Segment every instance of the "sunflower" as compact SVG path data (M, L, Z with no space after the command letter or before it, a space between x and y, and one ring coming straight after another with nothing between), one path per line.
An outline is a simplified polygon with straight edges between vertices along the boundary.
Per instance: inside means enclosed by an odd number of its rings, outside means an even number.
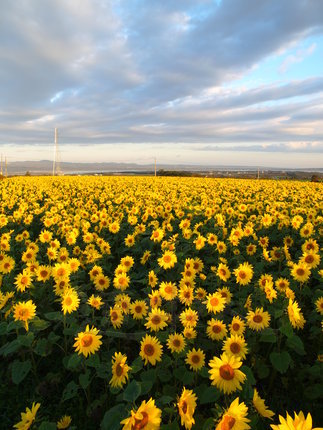
M287 309L290 322L294 328L299 329L299 328L303 329L305 322L306 322L300 309L297 302L292 300L293 299L289 299L289 304Z
M194 347L192 350L188 351L187 355L185 360L186 364L190 365L190 368L195 371L199 370L204 366L205 362L205 355L203 351L199 348L197 351Z
M248 409L244 402L239 404L239 398L236 398L230 405L230 406L225 412L222 416L220 421L217 425L215 430L246 430L251 428L247 423L251 421L247 417Z
M258 393L257 389L254 389L253 402L253 404L258 413L263 417L271 419L275 414L273 411L269 410L265 403L264 399L261 398Z
M312 252L317 253L319 250L319 246L316 240L312 239L307 239L302 246L302 249L303 253Z
M175 334L170 334L167 341L167 346L171 351L173 353L179 353L183 351L186 345L185 339L183 335L182 334L174 333Z
M20 302L16 303L13 307L13 314L15 321L23 321L26 331L28 331L28 321L30 321L36 314L36 307L32 301L33 300L30 300L26 302Z
M226 299L218 292L214 292L216 293L210 294L208 295L206 299L208 299L202 303L206 304L206 307L209 313L213 312L215 314L222 311L224 308L226 303Z
M152 270L151 270L148 275L148 281L149 285L151 288L155 288L156 284L157 286L158 279L154 271Z
M119 306L113 306L115 307L111 307L109 312L110 314L110 320L114 328L120 328L123 322L124 318L124 316L122 310Z
M152 308L159 307L161 306L162 302L162 297L161 299L159 291L153 291L152 293L148 295L148 296L150 300L150 305Z
M204 264L202 260L200 258L196 257L195 259L194 257L193 264L193 269L198 273L202 272L203 268L204 268Z
M166 312L158 308L154 308L148 315L146 324L145 325L146 328L154 331L158 331L164 329L167 325L168 316L167 316Z
M183 334L185 338L190 339L195 339L197 335L197 333L195 329L190 327L185 327L183 331Z
M294 264L291 271L291 275L295 281L302 282L300 283L306 282L309 278L311 274L310 268L308 265L301 262L298 264Z
M319 312L322 316L323 314L323 296L322 296L318 298L315 303L317 312Z
M67 313L71 313L76 310L77 310L79 306L80 300L76 291L72 288L66 288L63 293L61 302L62 308L64 315Z
M99 330L92 326L90 330L89 325L87 325L85 331L78 333L77 337L75 338L75 342L73 346L78 354L82 354L86 357L98 351L102 342L101 340L102 336L98 334Z
M209 338L213 340L220 340L224 338L226 336L227 332L226 326L223 322L222 320L218 320L213 318L207 322L207 328L206 332Z
M124 425L122 430L159 430L161 422L161 415L162 411L155 406L155 401L151 397L148 402L143 401L140 406L137 410L131 410L131 416L123 420L120 424Z
M70 267L67 263L56 263L53 269L52 270L52 275L54 278L56 282L62 279L68 278L69 277L71 272Z
M230 325L230 330L231 334L243 335L243 334L245 330L245 323L239 316L234 316Z
M280 277L275 281L275 285L278 290L278 291L283 292L288 288L290 284L288 280L288 279Z
M61 430L62 429L67 429L70 425L72 421L71 417L66 415L65 414L57 423L57 429Z
M0 264L0 272L4 274L8 274L14 269L15 265L15 261L12 257L5 255L3 259Z
M109 277L104 275L103 273L99 273L94 277L94 281L95 289L98 291L104 291L108 289L110 285L110 281Z
M69 258L68 260L68 264L72 273L76 273L78 270L80 266L80 261L76 258Z
M40 406L40 403L33 403L31 409L27 407L25 412L21 412L21 421L13 426L15 428L19 430L28 430L32 425L35 420L37 412Z
M202 301L203 300L204 300L207 295L207 293L205 289L201 287L196 290L196 298Z
M253 276L253 270L252 265L251 265L247 262L244 263L239 265L237 269L233 270L236 277L236 283L240 284L241 285L245 285L249 284Z
M15 279L15 284L18 291L23 292L27 289L31 287L32 281L32 273L28 270L24 269L23 272L23 273L18 274Z
M259 331L269 327L270 320L271 318L268 312L267 311L263 311L263 308L256 308L255 311L250 310L247 315L247 323L249 327L253 330Z
M162 229L158 228L154 230L153 231L151 235L150 240L154 241L155 242L159 242L163 239L164 235L164 231Z
M181 418L181 426L185 426L185 429L190 430L195 422L193 416L195 411L197 398L192 390L187 390L184 386L183 388L181 396L178 400L177 405L179 414Z
M179 318L181 322L184 327L189 327L194 328L197 324L199 317L198 319L198 315L197 311L193 310L190 308L189 308L185 310L180 314Z
M99 296L95 296L92 294L88 300L87 302L89 305L97 310L101 309L100 308L103 304L102 298Z
M239 370L242 364L240 358L233 355L229 356L225 353L223 353L220 358L214 357L209 363L210 368L209 372L212 385L216 385L220 390L226 394L229 394L237 390L242 390L241 384L246 380L246 376L243 372Z
M125 315L129 314L130 310L131 298L126 294L118 294L115 298L115 304L121 308L124 315L125 313Z
M137 300L131 304L130 307L130 313L132 314L133 318L139 320L143 319L143 317L147 315L148 306L144 300Z
M133 267L134 263L134 259L130 256L124 256L120 261L120 263L123 267L126 272L127 272Z
M37 282L38 281L45 282L50 279L51 275L51 266L41 265L36 269Z
M93 281L95 280L96 276L97 276L103 273L103 269L99 266L95 265L89 272L90 279Z
M177 262L177 258L175 253L171 251L165 251L162 256L158 259L158 263L160 267L164 268L165 270L173 268Z
M223 345L222 351L226 353L229 356L233 355L242 359L244 359L245 358L248 351L247 345L245 340L243 336L235 335L231 335L231 337L226 339Z
M304 253L300 261L301 263L305 264L310 268L316 268L320 263L320 255L313 252L307 252L309 253Z
M180 287L180 289L178 295L180 302L186 306L191 306L194 300L194 291L193 287L184 285Z
M151 255L151 251L146 250L141 258L141 260L140 261L141 265L145 265L150 257Z
M168 301L170 301L174 299L177 295L177 289L176 285L172 282L162 282L160 285L159 291L162 298L163 298Z
M230 304L232 299L232 294L229 289L228 287L224 287L217 289L217 292L220 293L223 298L225 298L226 302L224 303L229 304Z
M224 254L225 253L227 249L227 245L222 241L218 241L217 244L217 249L220 254Z
M112 358L112 377L109 383L113 387L122 387L127 381L129 377L128 376L128 372L132 369L126 363L127 359L127 356L119 352L115 352L114 356Z
M149 335L146 335L141 341L141 347L140 354L141 358L145 361L145 365L149 363L155 366L157 361L161 361L162 350L163 346L162 346L157 338Z
M322 428L323 427L313 428L312 425L312 418L310 413L309 412L305 419L305 417L302 411L301 410L298 414L294 411L294 420L287 412L286 417L285 419L281 416L279 416L279 418L280 424L275 425L273 423L270 427L274 430L321 430Z
M114 287L122 291L126 290L129 287L130 279L126 272L122 272L124 273L117 274L114 279L113 282Z

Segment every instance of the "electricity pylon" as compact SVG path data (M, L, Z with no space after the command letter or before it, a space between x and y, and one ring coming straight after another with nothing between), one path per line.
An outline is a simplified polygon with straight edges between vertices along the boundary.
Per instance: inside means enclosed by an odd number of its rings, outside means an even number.
M57 128L55 128L55 132L54 149L53 171L52 174L53 176L57 176L61 174L60 163L60 156L58 144L58 132Z

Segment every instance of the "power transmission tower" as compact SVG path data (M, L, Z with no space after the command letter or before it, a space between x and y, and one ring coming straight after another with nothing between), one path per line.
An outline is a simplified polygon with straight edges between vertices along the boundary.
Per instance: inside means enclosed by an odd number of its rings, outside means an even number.
M58 144L58 132L57 128L55 128L55 132L54 151L53 170L52 174L53 176L57 176L61 174L60 163L60 156Z
M3 157L1 153L1 170L0 173L2 177L3 175Z
M7 159L5 156L5 177L7 177Z
M157 163L156 158L155 156L155 170L154 168L155 178L157 176L156 163Z

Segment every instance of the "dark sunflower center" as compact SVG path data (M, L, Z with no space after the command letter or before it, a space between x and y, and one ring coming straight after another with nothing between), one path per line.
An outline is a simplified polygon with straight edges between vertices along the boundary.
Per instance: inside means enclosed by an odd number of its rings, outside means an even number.
M234 370L229 364L225 364L220 367L219 371L221 378L222 378L228 381L233 379L234 377Z
M144 353L148 356L152 356L154 354L155 350L154 346L150 344L146 344L144 347Z

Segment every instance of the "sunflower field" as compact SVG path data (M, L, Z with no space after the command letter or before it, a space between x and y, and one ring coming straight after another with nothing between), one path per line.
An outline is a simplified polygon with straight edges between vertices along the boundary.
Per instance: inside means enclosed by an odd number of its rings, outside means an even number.
M0 375L0 429L53 429L149 430L161 429L234 430L255 429L306 430L322 428L323 358L322 328L323 304L323 273L321 257L323 228L322 184L308 182L196 178L124 177L27 177L5 179L0 182Z

